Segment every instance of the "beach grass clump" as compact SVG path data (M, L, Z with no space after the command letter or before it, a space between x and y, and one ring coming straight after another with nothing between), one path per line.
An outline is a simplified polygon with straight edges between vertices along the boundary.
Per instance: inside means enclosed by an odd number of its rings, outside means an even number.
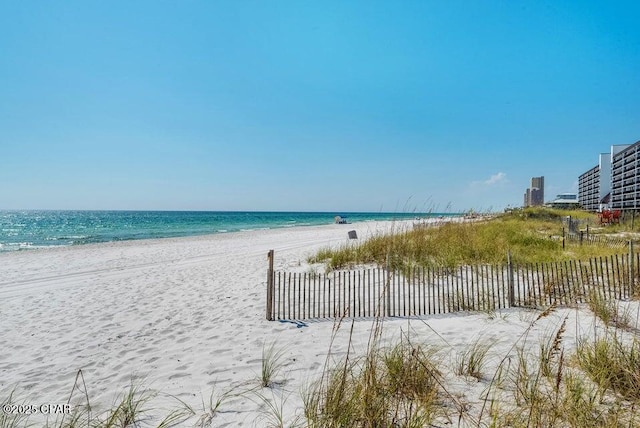
M440 392L440 372L437 368L433 353L423 346L413 346L407 341L403 341L399 344L386 349L377 347L369 350L365 357L351 359L347 358L338 364L313 388L309 392L305 400L305 414L310 427L420 427L427 426L441 407L438 403Z
M259 423L261 427L270 428L302 428L306 426L302 422L304 418L297 414L293 419L290 420L285 417L285 407L286 397L276 395L273 389L271 392L271 398L258 392L255 396L256 399L252 398L252 400L261 405L265 409L257 418L256 423Z
M413 266L436 266L453 267L461 265L484 264L505 264L507 260L507 253L511 251L513 263L538 263L615 254L619 250L605 243L585 245L562 245L563 219L570 215L580 218L591 218L594 214L578 211L566 211L543 208L516 210L487 220L474 221L446 222L436 227L420 227L407 230L396 230L394 234L378 235L358 244L348 243L336 249L323 249L307 260L311 263L326 263L328 270L346 268L360 264L375 264L396 269L407 269Z
M0 428L17 428L27 426L29 416L28 412L18 411L19 407L27 404L23 401L17 399L15 389L9 393L9 395L0 401Z
M556 392L546 389L546 384L540 384L535 394L535 400L522 405L513 406L506 401L493 403L489 426L496 427L528 428L533 427L545 428L550 427L593 428L616 428L636 426L637 419L635 408L626 407L626 403L618 401L607 403L603 402L597 389L582 374L568 371L564 376L561 386Z
M631 315L626 311L620 310L616 301L609 300L605 299L602 295L594 290L589 293L589 297L587 303L592 312L608 326L617 327L623 329L629 328L631 324Z
M147 426L153 426L157 428L167 428L181 426L189 419L195 415L194 410L181 400L175 399L181 404L170 411L161 419L156 419L160 416L158 409L152 407L151 402L160 394L156 391L152 390L133 382L122 394L118 396L111 407L99 412L91 405L81 369L79 370L70 396L66 404L70 410L69 414L64 412L46 415L34 410L38 408L38 404L24 400L18 402L14 392L0 402L1 407L0 416L0 428L24 428L28 427L61 428L123 428ZM13 405L18 405L20 409L31 409L31 415L24 411L9 412ZM73 398L77 391L81 392L82 398L78 401ZM46 416L46 420L36 422L32 420L42 416Z
M574 364L568 362L573 359L566 357L563 344L567 321L566 316L555 332L540 340L538 354L525 351L525 342L517 347L515 359L508 358L502 361L508 363L505 370L501 364L486 397L491 401L489 426L530 427L553 427L557 426L577 428L618 427L637 426L637 416L636 401L630 395L614 397L606 395L607 389L613 389L608 385L603 387L599 381L594 381L591 371L601 372L604 361L603 355L608 353L601 352L597 361L590 361L591 370L584 363ZM585 359L584 352L591 353L583 345L583 349L577 351L577 360ZM607 346L612 346L611 338L606 338ZM506 393L511 393L513 398L512 402ZM507 373L506 377L502 376L503 371Z
M273 342L268 345L263 345L261 363L260 383L262 387L272 387L276 382L275 378L285 366L285 348L279 348L275 342Z
M154 410L150 407L150 402L158 394L150 389L144 388L137 384L132 383L116 401L116 404L102 415L97 415L89 426L97 426L103 428L123 428L133 426L138 426L151 417ZM183 420L183 418L192 414L186 415L179 411L174 411L165 417L157 426L164 427L175 426L175 424Z
M475 378L480 381L483 377L483 372L486 365L489 352L493 344L476 340L456 356L455 373L461 376L469 376Z
M577 349L577 360L579 365L599 387L603 393L607 391L612 391L627 400L638 403L640 402L640 340L636 337L626 343L618 334L609 333L603 337L599 337L594 340L580 340Z
M228 391L221 394L216 394L216 390L213 388L209 396L208 403L205 404L204 397L202 400L202 411L194 426L197 428L204 428L212 426L214 418L218 414L223 403L232 395L232 391ZM195 410L185 404L184 407L188 409L192 414L196 414Z

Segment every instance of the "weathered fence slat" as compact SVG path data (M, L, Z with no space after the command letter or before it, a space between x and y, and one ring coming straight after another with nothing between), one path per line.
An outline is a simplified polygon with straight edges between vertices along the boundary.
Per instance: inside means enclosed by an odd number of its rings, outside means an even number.
M442 295L441 284L440 284L443 272L443 268L439 268L437 273L437 277L435 283L436 290L437 292L437 296L438 314L444 313L443 310L442 299Z
M445 299L446 303L447 313L453 312L453 298L451 290L452 285L451 284L452 278L450 274L447 269L445 272L445 280L443 283L443 287L445 295Z
M602 257L599 257L600 270L602 279L602 285L601 287L597 287L597 291L599 296L599 298L603 299L605 298L604 293L603 291L605 287L608 280L608 266L606 274L605 273L604 265L603 264Z
M500 294L501 285L503 288L504 284L504 270L502 267L498 266L496 268L498 273L497 280L496 289L497 293L498 305L498 309L500 309L505 308L504 301L504 295Z
M564 261L564 269L566 277L564 282L567 292L567 298L566 305L573 303L575 300L574 294L572 289L572 285L578 281L578 278L574 276L574 270L573 272L571 261Z

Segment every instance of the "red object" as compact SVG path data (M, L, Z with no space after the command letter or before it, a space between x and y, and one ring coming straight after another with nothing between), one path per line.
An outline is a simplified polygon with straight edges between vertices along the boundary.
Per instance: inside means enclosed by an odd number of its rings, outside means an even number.
M603 211L599 213L600 223L601 224L610 224L612 215L611 211L607 210L603 210Z
M611 210L603 210L603 211L599 213L600 224L609 224L618 223L619 225L620 221L621 211L619 210L609 211Z
M618 223L618 225L620 221L620 217L621 211L620 210L614 210L611 214L611 215L610 219L612 223Z

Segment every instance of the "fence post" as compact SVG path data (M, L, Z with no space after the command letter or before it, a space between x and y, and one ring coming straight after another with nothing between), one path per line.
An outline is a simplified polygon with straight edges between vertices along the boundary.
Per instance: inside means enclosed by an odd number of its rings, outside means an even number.
M628 257L629 257L628 261L629 271L629 293L630 293L629 297L632 298L635 294L634 268L633 263L633 242L631 239L629 242L629 253Z
M391 318L391 296L390 289L391 291L390 282L390 256L391 255L387 254L386 259L386 263L385 267L386 273L386 281L385 285L386 295L386 316Z
M510 307L515 307L514 287L513 264L512 266L511 254L510 249L507 254L508 281L508 298Z
M268 261L267 284L267 292L266 315L266 319L273 322L273 307L274 285L274 267L273 269L274 261L274 250L269 250L267 257Z
M565 229L563 226L562 231L562 247L564 251L565 248Z

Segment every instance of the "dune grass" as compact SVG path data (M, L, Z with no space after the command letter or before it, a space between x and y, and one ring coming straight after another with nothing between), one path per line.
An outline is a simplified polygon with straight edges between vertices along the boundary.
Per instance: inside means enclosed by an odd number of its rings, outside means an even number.
M568 211L543 208L530 208L498 215L488 220L441 223L435 227L423 227L397 231L392 234L375 236L361 243L346 244L336 249L324 248L308 259L309 263L326 263L328 270L344 268L359 264L377 264L381 266L389 264L395 269L401 269L416 265L453 267L466 264L504 264L507 260L507 252L511 251L514 263L537 263L617 254L620 250L604 244L597 245L593 244L583 246L567 242L563 250L562 241L563 219L567 216L594 223L595 215L582 211Z
M26 408L33 409L39 406L25 399L18 400L13 390L6 399L0 401L0 428L22 428L33 427L56 428L121 428L151 426L158 428L167 428L181 426L189 419L196 414L193 409L177 398L180 405L167 413L156 423L149 422L158 418L160 412L150 406L151 401L161 393L144 387L139 383L132 383L117 397L112 406L103 411L97 412L91 405L82 370L78 370L72 391L66 404L71 413L63 411L46 415L39 414L41 411L34 411L28 414L20 410ZM9 411L13 405L22 406L14 412ZM45 420L33 421L39 416L45 416ZM81 397L76 397L78 392Z
M555 307L549 307L534 319L497 366L494 376L490 380L480 374L485 370L487 354L491 348L488 344L476 340L460 353L453 367L453 374L467 378L471 375L487 385L483 398L488 410L469 412L467 400L451 390L451 364L445 362L437 350L402 339L394 345L370 347L364 356L348 356L333 367L326 369L322 380L305 398L306 426L316 428L390 426L403 428L433 426L484 427L560 427L583 428L637 426L640 385L636 384L640 371L637 365L637 343L622 348L613 336L604 337L606 347L620 352L596 352L599 357L589 356L587 364L583 361L592 348L584 345L574 353L565 352L565 340L568 316L561 319L555 329L539 339L536 353L535 343L529 343L529 332L542 320L554 313Z
M631 328L631 314L627 311L620 309L617 301L607 300L598 293L594 291L589 292L588 305L591 311L608 326L614 326L623 330Z
M227 391L222 393L216 394L217 390L213 388L209 396L208 403L205 403L203 396L202 400L200 416L195 423L194 428L206 428L212 426L214 419L223 405L233 393L233 391ZM197 412L190 407L186 405L185 406L194 416Z
M624 342L619 335L610 333L605 336L590 340L583 340L578 344L577 359L580 366L591 378L603 392L612 391L625 399L640 404L640 341L636 336L629 342Z
M456 374L462 376L470 376L475 378L478 380L482 380L484 370L486 366L488 354L492 347L492 344L488 342L484 342L479 339L470 344L470 345L456 356L455 371Z
M379 347L371 348L365 356L345 359L329 370L325 378L312 389L306 403L305 413L310 427L409 427L418 427L429 426L435 415L443 410L438 400L442 396L440 373L432 353L423 345L412 345L405 340L395 346L387 348Z
M284 359L285 355L285 349L278 347L276 343L272 341L269 345L263 344L261 363L260 383L262 387L272 387L276 382L275 378L284 367L285 363Z
M422 337L403 334L399 340L382 343L382 320L373 320L369 345L363 355L355 355L351 343L346 347L346 356L336 361L328 357L321 377L300 396L304 407L292 417L285 409L285 398L296 399L295 392L285 390L272 384L256 396L254 391L230 391L217 398L212 395L200 413L183 404L156 423L159 414L167 414L153 407L152 399L157 393L134 383L126 388L109 409L98 413L89 405L86 390L76 388L87 402L75 401L74 413L60 421L48 422L46 428L104 428L193 426L198 427L215 427L218 413L230 410L227 399L230 395L247 397L261 406L254 426L316 428L347 427L388 427L413 428L433 426L484 427L534 427L611 428L639 426L640 420L640 340L632 332L621 329L613 322L603 335L579 338L577 346L572 352L565 351L568 315L561 318L553 329L531 343L530 333L539 324L557 311L554 306L533 314L534 318L501 359L487 341L476 340L456 354L460 356L453 364L442 350L425 344ZM21 428L36 425L23 416L0 414L0 428ZM469 382L486 386L482 397L464 397L459 386ZM264 347L266 360L273 360L281 350L272 344ZM13 392L2 402L28 404ZM489 350L493 353L489 362L487 358ZM468 405L476 401L475 410Z
M618 362L629 364L633 354L628 347L619 353L613 351L623 349L617 345L615 334L606 336L599 344L583 338L573 356L565 354L564 339L567 319L566 316L555 332L540 340L538 355L525 352L524 342L518 345L515 364L509 359L506 367L501 364L498 375L491 384L487 397L491 402L489 427L570 427L575 428L594 427L626 427L637 426L639 401L637 385L633 384L633 371L639 368L631 366L624 374ZM618 379L617 391L613 386L612 379Z
M24 412L11 411L15 406L19 406L27 404L24 401L17 398L15 389L9 393L9 395L0 401L1 410L0 413L0 428L18 428L27 426L29 415Z

